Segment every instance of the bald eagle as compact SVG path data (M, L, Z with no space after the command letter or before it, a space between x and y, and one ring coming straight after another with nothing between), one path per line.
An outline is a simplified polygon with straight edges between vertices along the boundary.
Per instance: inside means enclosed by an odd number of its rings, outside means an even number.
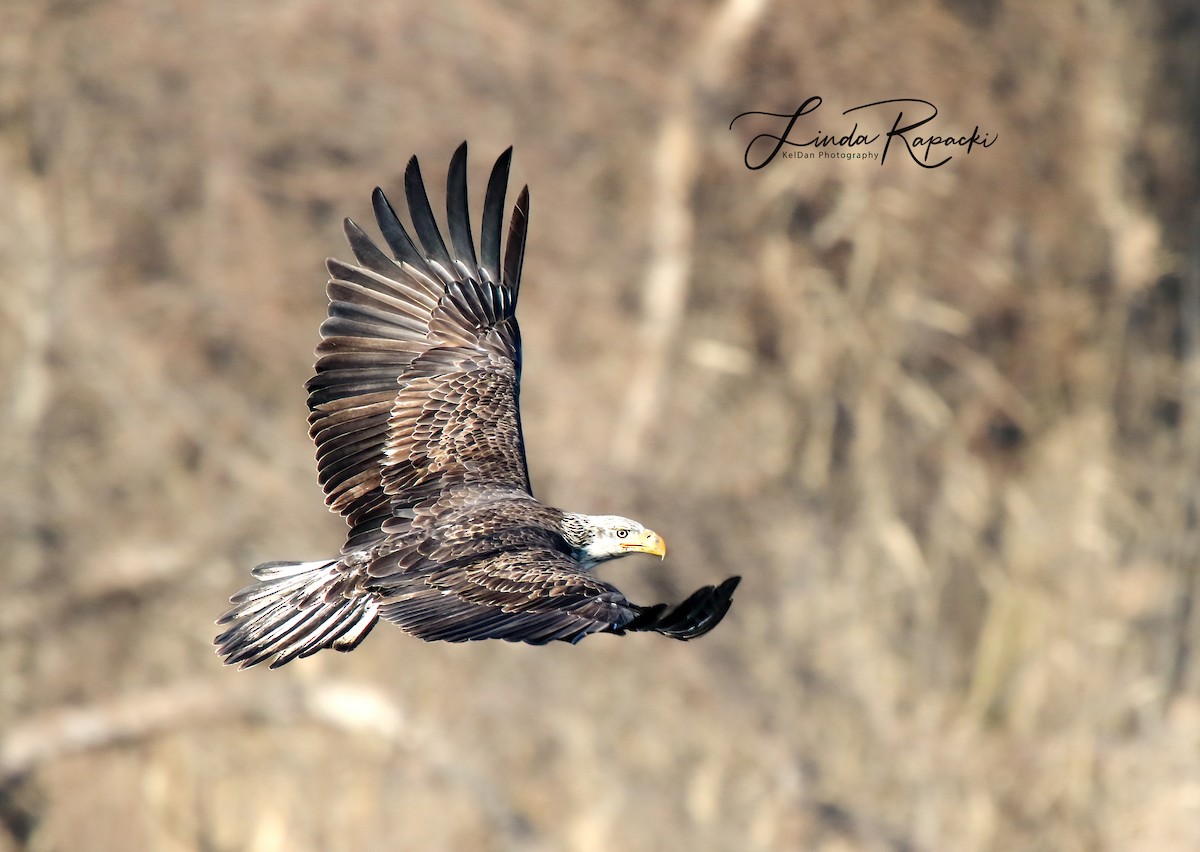
M667 554L660 535L623 516L572 514L544 505L531 495L518 403L522 348L515 313L527 230L528 186L521 191L513 211L501 262L502 218L512 150L505 151L493 167L484 198L479 254L475 250L468 210L466 173L467 147L464 142L451 158L447 186L448 246L438 228L415 156L407 165L404 188L417 246L380 188L372 196L375 219L394 257L389 257L350 219L343 225L357 264L328 259L328 317L321 326L315 374L307 383L310 433L317 446L318 476L330 508L346 517L350 532L339 557L310 562L268 562L252 570L257 582L237 593L218 624L229 626L214 641L225 663L248 667L270 659L272 668L327 648L348 652L359 644L381 617L424 641L499 639L537 644L560 640L574 643L594 632L654 631L684 641L707 633L726 615L739 577L701 588L677 606L638 606L591 572L596 564L633 553Z

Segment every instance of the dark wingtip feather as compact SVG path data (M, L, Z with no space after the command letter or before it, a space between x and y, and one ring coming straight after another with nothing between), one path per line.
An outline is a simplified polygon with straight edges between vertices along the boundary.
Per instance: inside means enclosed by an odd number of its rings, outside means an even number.
M472 275L476 275L477 261L474 249L469 213L467 182L467 142L464 141L456 150L450 162L447 180L447 221L454 252L458 260L467 266Z
M658 604L652 606L640 607L634 619L622 626L621 630L633 631L652 630L668 607L667 604Z
M405 191L413 226L427 256L448 270L453 268L451 258L437 225L427 194L417 158L413 156L409 161L405 171Z
M369 236L351 218L345 218L343 224L343 229L348 242L359 264L368 270L387 277L395 275L397 271L397 264L381 250ZM332 276L334 272L333 264L339 263L334 259L326 259L326 266Z
M510 145L499 157L493 167L486 190L482 222L481 239L481 255L482 265L494 283L501 283L501 241L503 226L504 203L513 150Z
M741 576L732 576L717 586L705 586L693 593L684 602L664 613L665 605L642 608L635 619L623 627L627 630L654 631L684 641L696 638L709 632L721 622L731 606L733 594L741 580Z
M519 287L528 223L529 199L528 187L524 186L513 209L504 261L504 277L503 284L513 295L513 301L515 302Z
M416 247L381 188L377 187L372 191L372 204L377 223L381 233L397 259L423 268L423 257ZM346 235L353 240L352 234L349 230Z

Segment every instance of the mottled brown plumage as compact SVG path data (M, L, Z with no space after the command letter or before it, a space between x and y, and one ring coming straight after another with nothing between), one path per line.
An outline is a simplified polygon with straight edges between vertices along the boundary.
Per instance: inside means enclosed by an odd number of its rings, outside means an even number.
M372 198L376 220L394 259L387 256L349 219L344 228L358 265L329 260L329 315L322 325L315 376L308 382L311 434L317 446L318 477L331 509L345 516L351 531L337 559L305 563L268 563L253 570L258 582L238 593L219 623L230 626L215 641L226 662L247 666L271 659L273 667L326 648L350 651L382 617L421 639L455 641L495 638L539 644L554 640L577 641L589 633L649 630L686 640L704 634L724 618L739 578L700 589L676 608L637 606L589 572L596 563L634 551L666 555L661 538L632 520L609 516L568 515L533 498L525 460L519 410L521 350L515 311L526 235L528 190L523 188L514 207L501 266L500 241L511 149L498 158L487 186L479 255L470 232L465 142L450 161L447 196L448 247L437 225L415 157L405 171L405 191L415 242L379 188Z

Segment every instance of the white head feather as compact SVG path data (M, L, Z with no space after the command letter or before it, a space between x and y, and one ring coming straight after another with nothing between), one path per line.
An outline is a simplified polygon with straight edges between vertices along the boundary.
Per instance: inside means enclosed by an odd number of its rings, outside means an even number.
M586 569L602 561L640 552L659 556L665 559L666 549L665 542L658 534L645 528L641 523L624 517L612 515L599 515L565 514L562 525L564 537L575 551L575 556Z

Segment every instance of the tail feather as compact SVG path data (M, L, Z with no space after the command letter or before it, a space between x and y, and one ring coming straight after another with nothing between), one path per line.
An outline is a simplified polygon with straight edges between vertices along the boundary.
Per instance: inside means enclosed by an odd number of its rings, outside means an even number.
M273 658L270 668L277 668L296 658L305 657L325 648L348 651L356 647L369 632L379 618L377 604L370 595L347 595L342 592L346 585L345 567L337 559L305 563L275 562L262 564L252 571L258 582L240 591L229 600L234 606L217 620L218 625L231 625L213 641L226 664L246 668Z

